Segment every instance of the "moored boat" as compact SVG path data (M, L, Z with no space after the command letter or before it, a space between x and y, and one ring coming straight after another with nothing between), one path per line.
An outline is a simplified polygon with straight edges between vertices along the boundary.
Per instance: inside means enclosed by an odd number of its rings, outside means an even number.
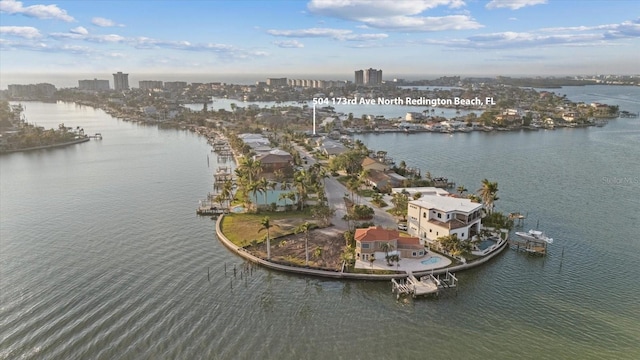
M527 240L534 240L544 241L548 243L549 244L553 243L553 239L549 237L546 236L542 231L534 230L530 230L527 232L516 232L515 234L520 237Z

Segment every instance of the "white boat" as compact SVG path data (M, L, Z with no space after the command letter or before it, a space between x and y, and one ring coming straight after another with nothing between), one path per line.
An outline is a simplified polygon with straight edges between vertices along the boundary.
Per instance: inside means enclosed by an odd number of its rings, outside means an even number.
M534 230L530 230L527 232L516 232L515 234L518 236L527 240L539 240L547 242L549 244L553 243L553 239L549 237L546 236L542 231Z

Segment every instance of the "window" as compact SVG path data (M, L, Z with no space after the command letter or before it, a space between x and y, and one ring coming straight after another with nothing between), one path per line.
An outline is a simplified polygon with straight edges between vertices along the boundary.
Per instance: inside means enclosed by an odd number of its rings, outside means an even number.
M430 234L432 231L432 229L429 229Z
M461 238L464 238L465 234L463 232L461 235Z
M437 216L438 218L442 218L442 214L440 213L438 213Z
M412 253L413 258L414 257L417 255L415 251Z
M436 232L436 236L439 236L439 232Z
M362 243L361 246L361 248L365 249L369 249L370 248L370 244L368 243Z
M447 214L447 219L450 219L450 214Z
M427 212L423 213L423 218L426 218L427 217L427 213L425 213Z

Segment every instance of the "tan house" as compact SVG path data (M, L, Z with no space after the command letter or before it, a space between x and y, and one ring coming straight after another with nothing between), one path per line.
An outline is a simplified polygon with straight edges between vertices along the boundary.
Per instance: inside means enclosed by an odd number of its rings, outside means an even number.
M379 171L384 172L388 170L388 165L367 156L362 161L361 165L364 171L365 170L375 170Z
M354 238L356 243L356 259L366 261L368 261L373 254L376 259L384 259L386 255L382 244L388 243L392 246L388 254L399 254L401 258L419 258L426 254L425 249L417 237L406 237L400 236L400 232L396 230L386 229L379 226L371 226L373 227L356 229Z

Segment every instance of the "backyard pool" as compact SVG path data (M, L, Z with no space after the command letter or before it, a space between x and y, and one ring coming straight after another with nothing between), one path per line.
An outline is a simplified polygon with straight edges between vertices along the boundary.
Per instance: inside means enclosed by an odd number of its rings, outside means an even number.
M492 246L497 244L497 239L493 238L489 238L480 242L480 243L476 245L477 247L480 251L484 251L491 247Z
M441 259L438 257L430 257L426 259L421 261L421 264L426 265L435 264L439 262L440 262Z

